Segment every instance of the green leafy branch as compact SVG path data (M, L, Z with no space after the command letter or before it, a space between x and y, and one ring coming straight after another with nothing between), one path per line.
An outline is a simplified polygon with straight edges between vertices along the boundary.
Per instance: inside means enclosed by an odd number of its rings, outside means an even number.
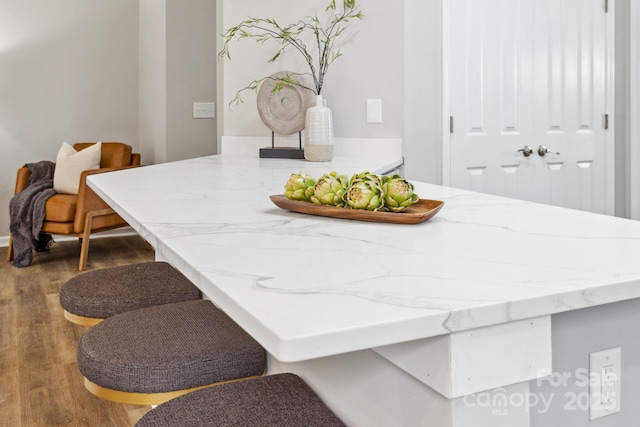
M342 7L339 11L335 0L331 0L324 12L329 12L331 17L324 26L317 15L305 17L297 22L283 27L274 18L256 18L250 17L239 24L226 30L223 35L224 43L222 50L218 53L219 57L231 59L230 45L233 40L251 39L258 43L274 42L279 45L275 53L267 62L274 62L289 50L299 53L304 59L308 67L309 72L288 74L282 78L277 79L272 92L280 91L285 85L295 85L311 91L319 95L321 93L329 66L342 55L337 43L352 20L361 20L364 16L355 0L342 0ZM264 77L253 81L237 92L235 98L230 102L230 106L237 106L243 102L241 95L245 90L257 91L261 83L270 77ZM312 88L292 78L293 74L310 76L314 82ZM305 39L313 39L313 48L316 52L308 48Z

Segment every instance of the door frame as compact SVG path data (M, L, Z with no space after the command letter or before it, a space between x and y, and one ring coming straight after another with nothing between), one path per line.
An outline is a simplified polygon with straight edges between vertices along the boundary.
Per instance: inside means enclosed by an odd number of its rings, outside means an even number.
M630 219L640 220L640 169L640 148L639 144L640 132L640 121L637 117L640 112L640 83L637 77L640 72L640 55L636 52L640 45L640 6L634 1L630 1L629 6L630 10L629 35L629 83L630 87L629 94L629 125L628 146L629 160L628 185L629 211Z
M609 118L609 125L608 130L604 132L605 138L605 213L612 216L615 212L615 76L615 1L608 1L608 13L606 13L605 29L607 37L605 44L607 49L605 71L605 109ZM446 187L451 185L451 146L450 119L451 115L449 67L451 16L451 0L442 0L442 78L443 82L442 93L442 182ZM640 193L640 171L636 171L633 165L640 166L640 147L635 147L631 144L631 183L630 187L632 200L632 210L640 219L640 194L633 198L635 181L635 193ZM640 66L634 59L639 60L638 56L634 54L634 47L640 47L640 28L634 25L634 21L640 20L640 7L631 8L631 50L632 54L631 71L633 77L634 65L636 71L640 71ZM640 101L640 84L634 83L632 78L632 112L631 135L640 136L640 120L633 120L633 100ZM639 106L636 101L636 112Z

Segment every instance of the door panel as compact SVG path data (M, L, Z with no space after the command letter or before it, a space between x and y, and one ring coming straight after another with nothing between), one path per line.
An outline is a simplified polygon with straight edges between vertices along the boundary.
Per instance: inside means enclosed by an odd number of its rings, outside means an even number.
M455 129L453 137L461 139L462 144L453 139L451 145L452 173L451 185L497 194L520 195L521 158L513 155L511 147L520 147L533 144L531 113L533 109L531 102L533 82L532 58L523 35L530 25L533 1L492 0L477 1L451 0L451 14L455 23L452 27L450 65L451 104ZM502 8L505 15L498 13Z
M449 59L450 105L455 127L450 140L452 186L516 198L597 212L605 211L605 136L602 124L606 97L606 23L601 0L450 0L451 26ZM525 157L519 150L527 145L535 150L531 156ZM537 149L541 144L551 151L543 156L538 155Z

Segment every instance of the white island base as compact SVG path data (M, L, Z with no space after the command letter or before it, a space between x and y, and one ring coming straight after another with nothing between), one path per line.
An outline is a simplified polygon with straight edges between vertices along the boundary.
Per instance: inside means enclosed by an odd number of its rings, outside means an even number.
M437 337L296 363L283 363L270 357L269 373L294 372L304 377L346 424L352 426L524 427L529 425L529 381L549 374L551 363L550 317L468 331Z

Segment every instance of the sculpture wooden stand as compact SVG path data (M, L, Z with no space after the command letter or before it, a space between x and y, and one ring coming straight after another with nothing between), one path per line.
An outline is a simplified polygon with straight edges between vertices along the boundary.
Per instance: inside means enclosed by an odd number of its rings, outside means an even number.
M302 147L302 142L301 131L298 132L299 136L299 147L275 147L275 132L272 131L272 142L271 147L265 147L260 149L259 154L259 158L275 158L298 159L304 159L304 150Z

